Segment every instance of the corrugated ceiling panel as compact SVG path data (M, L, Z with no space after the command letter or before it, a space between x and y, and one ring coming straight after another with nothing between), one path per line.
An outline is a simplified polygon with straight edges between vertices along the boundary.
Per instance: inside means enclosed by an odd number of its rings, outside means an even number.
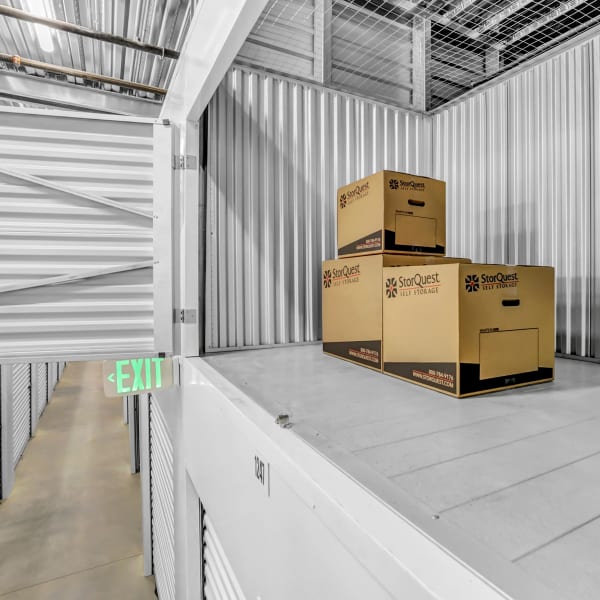
M8 358L89 355L117 352L151 350L154 344L152 272L153 242L153 128L150 122L75 116L49 112L5 111L0 113L0 356ZM44 285L27 289L13 289L54 279L84 277L93 277L56 285ZM115 274L109 272L136 268Z
M175 60L52 29L50 34L55 48L49 53L40 47L36 25L13 19L1 17L0 22L0 52L114 77L161 87L166 87L174 70ZM50 0L43 3L41 8L29 0L8 0L5 5L83 26L91 29L174 49L180 50L192 16L195 1L165 0L158 2L151 0L108 0L103 2ZM154 94L141 91L125 91L138 96L154 98ZM117 85L100 84L104 90L123 91ZM42 75L42 71L26 68L27 73ZM81 83L80 79L69 76L67 81Z
M299 83L235 68L227 76L209 106L208 158L207 335L207 349L317 340L320 336L321 321L320 262L335 255L336 190L340 186L383 168L430 175L430 132L423 118L365 100Z
M600 185L596 172L600 171L600 134L596 126L600 121L600 39L596 38L516 76L433 117L434 176L448 180L449 252L463 254L477 260L555 266L557 279L557 350L562 353L600 357L600 321L597 314L600 301L600 245L597 240L600 229L600 213L596 208Z

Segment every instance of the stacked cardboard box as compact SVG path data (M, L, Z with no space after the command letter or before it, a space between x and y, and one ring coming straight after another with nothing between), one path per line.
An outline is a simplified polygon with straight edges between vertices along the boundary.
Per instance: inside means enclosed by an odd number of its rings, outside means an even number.
M554 379L554 270L548 267L473 264L469 259L445 257L445 185L442 181L389 171L382 171L338 190L338 259L323 262L323 352L451 395L464 396Z

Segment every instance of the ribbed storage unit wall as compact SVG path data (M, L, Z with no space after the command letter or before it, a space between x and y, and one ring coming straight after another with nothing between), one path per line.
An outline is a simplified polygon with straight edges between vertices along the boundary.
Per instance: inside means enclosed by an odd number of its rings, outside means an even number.
M208 109L207 269L206 284L207 322L206 349L319 340L321 324L320 261L335 256L337 187L383 168L431 175L431 130L423 117L359 98L306 84L236 68L231 70L219 88Z
M48 359L56 357L85 356L154 349L153 280L153 125L148 121L98 117L92 115L0 108L0 357L9 360Z
M157 401L150 394L149 398L150 442L150 475L152 548L153 570L160 600L175 600L175 575L174 518L173 445L165 418Z
M204 512L202 528L203 587L205 600L245 600L245 596L242 591L235 574L229 562L208 515Z
M58 363L15 363L13 364L0 364L0 438L2 442L0 449L0 499L5 499L9 496L14 484L15 471L30 439L35 433L39 419L43 412L61 375L58 368Z
M596 206L600 191L600 129L600 38L595 38L525 71L434 116L433 121L434 176L448 181L448 252L482 261L548 265L556 266L557 286L557 352L600 358L600 316L592 309L600 304L600 213Z
M31 364L15 364L12 368L12 382L11 399L13 407L12 416L13 429L12 434L13 464L15 468L20 459L30 438L31 434Z

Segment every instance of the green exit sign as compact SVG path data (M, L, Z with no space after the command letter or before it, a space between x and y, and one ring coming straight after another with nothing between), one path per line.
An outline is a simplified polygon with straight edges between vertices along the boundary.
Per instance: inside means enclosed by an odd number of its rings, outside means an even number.
M114 396L141 393L165 388L171 386L173 382L173 367L171 358L155 357L147 357L104 361L103 366L103 375L104 391L106 396Z

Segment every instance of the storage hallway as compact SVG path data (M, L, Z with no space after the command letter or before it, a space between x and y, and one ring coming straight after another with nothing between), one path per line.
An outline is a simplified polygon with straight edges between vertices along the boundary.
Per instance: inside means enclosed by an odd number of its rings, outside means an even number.
M101 362L76 362L60 367L60 378L40 416L35 434L18 463L12 494L0 507L0 597L8 599L81 599L124 598L142 600L155 598L153 577L143 577L141 497L139 475L133 477L130 471L128 427L124 424L122 398L104 398L101 380Z
M600 0L0 0L0 600L307 600L599 600L600 586Z

